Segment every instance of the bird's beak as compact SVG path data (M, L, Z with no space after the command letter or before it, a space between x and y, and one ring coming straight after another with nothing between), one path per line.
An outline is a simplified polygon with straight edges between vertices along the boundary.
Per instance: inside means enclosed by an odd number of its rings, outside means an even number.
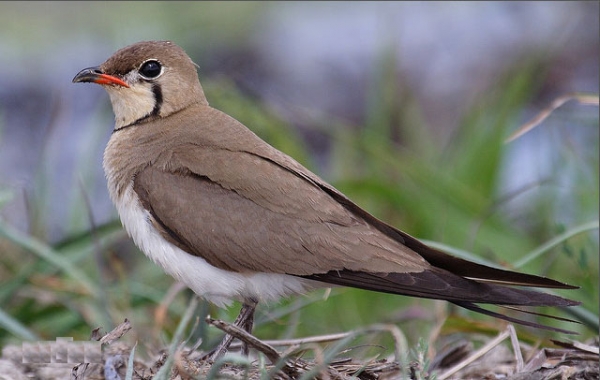
M128 84L119 78L103 73L100 67L90 67L82 70L74 77L72 81L73 83L90 82L102 85L112 85L124 87L129 88Z

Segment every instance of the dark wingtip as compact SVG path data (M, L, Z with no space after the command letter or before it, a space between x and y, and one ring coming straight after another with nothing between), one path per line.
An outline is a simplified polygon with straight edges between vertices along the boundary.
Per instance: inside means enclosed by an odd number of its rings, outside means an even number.
M466 309L490 316L510 322L530 327L551 331L572 335L579 335L578 332L555 327L533 322L509 316L488 310L469 302L451 302ZM578 321L557 317L555 316L532 312L515 308L510 308L523 313L544 316L557 320L578 323Z
M562 307L577 306L580 302L554 295L534 290L517 288L495 283L482 283L461 277L437 268L425 271L414 273L398 273L378 274L345 270L312 275L306 277L314 280L346 286L351 286L375 291L426 298L443 299L470 310L518 324L569 334L575 334L574 332L508 316L482 308L477 304L494 304L516 310L523 313L536 314L516 307L538 307L543 306ZM566 321L558 317L547 316L556 320Z
M515 307L502 305L501 307L506 309L513 310L518 312L536 316L539 316L549 318L560 321L579 324L582 324L582 322L573 319L561 317L556 316L548 314L536 312Z

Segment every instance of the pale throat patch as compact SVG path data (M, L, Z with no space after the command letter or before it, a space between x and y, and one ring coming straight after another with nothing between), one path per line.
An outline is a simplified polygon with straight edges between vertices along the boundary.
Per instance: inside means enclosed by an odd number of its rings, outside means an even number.
M115 116L115 129L129 125L145 116L149 115L153 110L155 106L155 97L150 83L144 82L133 82L129 88L118 87L114 86L105 86L110 98ZM132 82L127 79L131 73L123 78L128 84Z

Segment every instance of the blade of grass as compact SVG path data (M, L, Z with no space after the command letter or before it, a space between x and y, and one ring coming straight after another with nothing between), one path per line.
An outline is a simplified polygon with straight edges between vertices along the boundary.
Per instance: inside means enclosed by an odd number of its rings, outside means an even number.
M542 123L545 119L551 115L553 111L560 107L567 102L571 100L575 100L582 105L593 105L598 106L600 102L598 95L588 94L579 94L575 93L561 96L557 98L548 106L540 112L530 121L524 124L507 138L505 142L508 143L522 136Z
M536 249L527 254L521 259L515 262L512 266L516 269L520 268L527 264L541 255L545 252L561 243L578 234L597 229L600 227L600 222L596 220L572 228L548 241ZM431 247L461 258L479 263L479 264L498 267L496 263L486 260L470 252L463 250L441 243L424 239L420 240Z
M76 234L72 235L65 239L53 245L54 249L62 255L69 255L73 260L77 260L83 257L88 258L91 252L98 249L105 249L105 247L112 245L126 237L126 233L118 220L99 225L92 230L86 230Z
M595 220L572 228L557 236L553 238L536 249L529 253L519 260L518 260L513 264L514 268L520 268L533 260L537 258L554 247L574 236L578 234L597 229L600 227L600 224L598 220Z
M0 191L0 208L5 204L12 200L14 195L13 192L4 189Z
M499 267L498 264L484 259L477 255L468 251L464 250L448 245L434 241L423 239L419 239L424 243L432 248L437 249L457 257L484 265L494 267Z
M125 380L133 380L134 360L134 356L137 345L137 341L136 344L132 347L128 360Z
M0 326L1 326L16 337L22 340L39 341L40 337L26 327L17 320L12 317L0 309Z
M3 236L16 244L62 270L69 276L80 283L88 292L96 298L100 297L101 291L93 282L91 282L86 274L78 269L70 262L66 260L50 247L32 236L29 236L17 230L0 219L0 236Z
M581 306L569 307L563 309L565 312L579 321L583 324L587 326L593 331L597 332L600 328L600 320L599 315L591 311L580 305Z
M308 370L309 371L304 372L300 380L306 380L313 379L320 375L322 371L326 369L328 365L352 340L356 338L357 334L356 332L352 332L352 333L332 345L324 350L321 354L322 354L320 359L319 355L315 355L317 359L316 362L319 363Z
M167 380L170 378L170 374L174 361L175 354L181 343L185 329L188 325L198 305L198 300L195 296L191 298L190 303L177 328L173 337L172 342L169 348L168 358L153 379L156 380Z
M228 353L213 363L206 377L206 380L212 380L225 378L227 377L220 376L219 372L222 367L227 364L235 366L243 366L245 370L244 375L240 378L244 379L248 379L248 371L252 364L248 357L237 354L232 353Z

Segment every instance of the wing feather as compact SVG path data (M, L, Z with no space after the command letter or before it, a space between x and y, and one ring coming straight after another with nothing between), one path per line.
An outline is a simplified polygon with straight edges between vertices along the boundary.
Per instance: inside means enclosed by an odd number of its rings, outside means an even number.
M339 270L386 272L420 272L430 267L422 257L397 241L385 235L348 210L317 186L270 162L250 154L217 149L201 148L172 153L170 163L171 171L157 165L149 166L137 174L134 180L134 189L140 198L144 207L148 209L165 236L188 252L203 257L213 266L238 272L250 271L289 274L302 276ZM204 167L186 165L185 159L188 154L194 154L194 162L211 162Z

